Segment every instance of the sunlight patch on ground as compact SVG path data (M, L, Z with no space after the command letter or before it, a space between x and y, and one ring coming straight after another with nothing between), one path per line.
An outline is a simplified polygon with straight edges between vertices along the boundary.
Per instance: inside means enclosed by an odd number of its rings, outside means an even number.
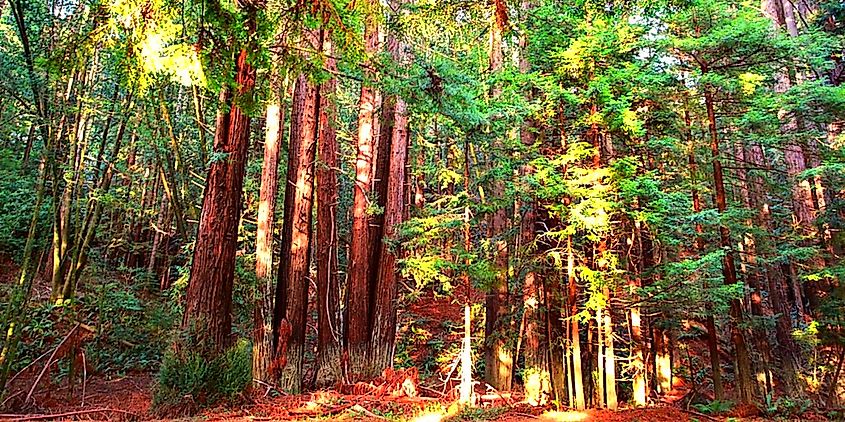
M559 411L547 411L540 416L539 420L546 422L579 422L588 420L589 416L586 412L574 411L567 411L563 412Z
M426 413L415 417L410 422L441 422L444 418L444 414L439 412L434 412L430 413Z

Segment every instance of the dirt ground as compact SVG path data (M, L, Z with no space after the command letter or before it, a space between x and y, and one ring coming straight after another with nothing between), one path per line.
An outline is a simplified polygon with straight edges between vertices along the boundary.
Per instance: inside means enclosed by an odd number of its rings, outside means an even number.
M445 400L426 397L399 397L347 394L330 391L321 391L303 395L268 397L261 391L254 391L252 397L245 397L237 402L206 410L192 417L162 417L151 412L151 396L154 380L152 374L139 373L111 380L96 375L87 381L84 390L82 385L74 385L72 389L67 385L41 386L33 393L30 403L22 408L27 411L20 414L0 414L0 421L93 420L137 421L141 420L232 421L397 421L419 422L478 421L484 420L514 422L581 422L585 421L638 422L727 421L727 417L713 417L669 406L618 410L555 411L548 408L534 408L521 401L518 395L505 402L485 403L480 408L461 411L455 406L450 406ZM826 420L812 414L794 420ZM24 391L9 399L21 401L28 392ZM760 421L765 419L753 417L734 419L745 421Z
M453 395L417 385L418 397L393 397L384 392L378 393L371 391L361 394L354 386L343 391L320 391L307 394L271 396L263 389L258 389L234 402L204 411L195 416L159 415L150 410L156 374L145 372L130 373L122 376L107 376L103 374L89 374L83 384L80 376L72 386L65 381L51 386L52 378L48 372L34 389L32 385L39 376L40 368L35 367L13 383L10 395L0 404L0 408L15 409L16 413L0 414L0 421L38 421L61 420L132 421L165 420L198 421L380 421L443 422L447 421L566 422L601 421L613 422L752 421L766 420L756 416L756 409L738 414L714 417L683 409L679 406L665 405L639 409L569 411L532 407L522 401L518 393L504 398L484 398L479 407L463 410L453 404ZM462 320L462 306L449 298L428 295L410 304L404 318L419 319L426 334L417 340L410 357L416 365L433 353L426 345L427 338L438 338L453 343L459 341L459 335L443 325L444 321L458 322ZM12 283L17 270L14 263L0 254L0 283ZM815 414L806 414L792 420L809 421L827 419ZM185 397L184 408L191 408L191 397ZM454 388L454 381L446 381L443 388Z

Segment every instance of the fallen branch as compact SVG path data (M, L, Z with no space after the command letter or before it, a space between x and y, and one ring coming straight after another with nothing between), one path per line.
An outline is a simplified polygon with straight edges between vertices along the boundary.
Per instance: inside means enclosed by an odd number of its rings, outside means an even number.
M10 395L0 404L0 408L5 408L5 407L7 403L8 402L14 398L20 395L24 392L24 390L20 390Z
M325 410L295 409L288 412L290 415L303 416L331 416L345 411L354 406L356 404L350 403Z
M48 350L41 355L36 359L29 364L14 375L7 381L7 385L11 385L14 380L44 358L51 353L51 350Z
M71 412L55 414L28 415L24 414L0 414L0 419L10 419L18 421L23 421L44 420L64 418L94 413L100 413L111 412L124 414L135 418L140 419L140 415L135 413L123 410L110 408L96 408L98 409L83 410Z
M34 393L37 386L54 361L54 359L59 352L81 325L82 324L77 323L68 333L62 340L55 348L44 366L32 385L23 403L29 403Z
M434 394L439 397L445 397L445 393L436 390L432 388L426 387L422 385L418 385L417 387L421 390Z
M80 350L82 359L83 369L82 392L81 407L85 407L85 401L87 381L87 365L84 350Z
M494 401L498 398L504 401L508 406L512 406L513 402L511 393L502 393L488 383L485 383L488 391L494 394L487 394L481 395L479 399L483 401Z

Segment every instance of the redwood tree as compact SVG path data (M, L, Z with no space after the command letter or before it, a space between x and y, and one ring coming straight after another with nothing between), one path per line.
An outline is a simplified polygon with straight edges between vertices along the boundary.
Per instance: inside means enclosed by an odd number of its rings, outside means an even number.
M301 391L304 375L305 339L308 296L308 278L310 271L314 167L317 139L317 117L319 113L319 90L306 74L302 74L296 81L292 111L287 178L285 194L285 214L282 237L282 247L275 298L273 320L274 356L271 368L278 380L278 386L286 391L294 393ZM319 32L310 29L304 35L309 48L314 49L321 45Z
M237 229L242 207L242 192L245 166L250 134L250 119L242 107L242 102L249 99L255 85L256 72L250 61L251 48L243 47L237 55L234 86L224 88L220 94L221 108L217 115L213 148L216 153L225 155L225 159L216 160L210 165L204 191L202 209L187 292L186 306L182 326L204 346L216 353L225 349L231 342L231 321L232 293L237 243ZM245 23L248 34L254 34L256 25L254 6L246 3L248 17Z
M368 67L369 60L379 49L379 34L376 15L372 10L368 10L365 18L364 39L366 59L364 65L368 79L361 86L358 116L357 148L356 169L353 195L352 222L349 257L349 295L347 295L347 310L346 345L349 362L349 370L352 375L363 375L368 371L367 350L369 343L369 335L370 295L369 282L373 268L371 264L371 252L373 241L370 237L370 206L375 147L374 116L376 105L376 89L371 85L374 74ZM366 7L375 8L377 3L372 2Z
M337 174L339 165L338 154L338 145L335 127L336 112L334 103L337 81L331 76L320 88L318 148L318 161L316 171L317 196L315 257L317 268L317 298L318 328L316 387L330 386L341 379L341 357L339 305L338 264L337 256L338 246L337 203L339 198ZM336 61L333 57L333 51L330 32L326 31L323 35L323 51L326 58L325 67L331 72L336 71Z

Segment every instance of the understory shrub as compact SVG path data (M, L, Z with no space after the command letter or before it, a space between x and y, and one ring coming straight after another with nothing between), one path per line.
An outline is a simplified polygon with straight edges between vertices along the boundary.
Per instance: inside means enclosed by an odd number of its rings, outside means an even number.
M153 407L159 414L189 414L220 401L234 399L247 388L252 380L252 366L251 345L249 341L241 339L233 346L210 360L201 348L179 347L180 350L172 349L164 355L153 399ZM181 345L191 345L196 343L184 341Z

